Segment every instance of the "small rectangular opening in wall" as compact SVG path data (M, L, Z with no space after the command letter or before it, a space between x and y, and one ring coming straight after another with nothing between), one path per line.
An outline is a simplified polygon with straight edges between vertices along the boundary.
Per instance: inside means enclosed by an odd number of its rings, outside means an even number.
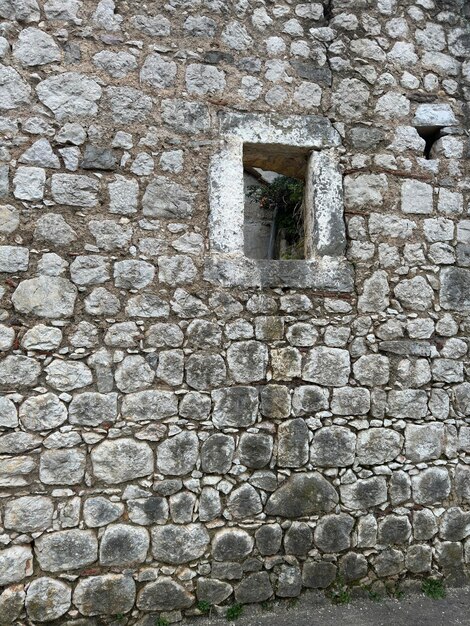
M249 258L273 260L277 259L294 260L305 259L305 202L304 198L305 180L309 152L303 149L264 144L245 144L243 157L245 202L244 207L244 254Z

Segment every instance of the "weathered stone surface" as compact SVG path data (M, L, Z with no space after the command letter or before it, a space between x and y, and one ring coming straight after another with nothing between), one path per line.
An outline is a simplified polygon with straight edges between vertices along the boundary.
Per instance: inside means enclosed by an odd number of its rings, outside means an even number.
M277 464L281 467L300 467L308 461L309 455L308 441L309 442L307 425L302 417L284 422L278 426L278 445Z
M101 496L86 498L83 507L83 514L86 525L92 528L104 526L117 520L124 513L124 504L117 502L113 502Z
M444 444L445 436L444 426L439 423L428 423L424 425L407 425L405 431L405 453L408 459L416 463L439 458L441 456Z
M18 356L8 355L0 361L0 386L12 388L31 387L37 384L37 381L41 371L41 368L38 362L31 358L22 356Z
M203 444L201 448L201 463L202 471L208 473L224 474L228 472L231 467L235 448L235 443L232 436L221 434L216 434L209 437Z
M36 89L39 98L44 105L51 109L59 121L74 120L81 117L96 115L97 107L96 103L101 97L101 88L94 80L76 72L66 72L59 75L50 77L39 83Z
M459 507L450 507L443 515L440 521L440 535L444 540L451 541L461 541L470 535L470 513L465 511Z
M47 450L41 454L39 474L40 479L43 483L51 485L59 485L57 484L71 485L80 483L83 478L85 470L86 456L85 450L77 449L55 449Z
M106 527L105 531L100 543L99 559L101 564L106 566L129 567L145 561L149 547L150 542L148 533L146 529L123 524L114 524Z
M354 462L356 445L356 436L347 428L340 426L333 426L319 429L314 436L310 450L310 454L311 462L318 466L327 467L340 467L350 465Z
M267 349L265 345L257 341L244 341L232 344L227 351L227 360L230 372L234 380L238 383L247 383L259 381L265 378L268 356Z
M378 530L378 540L380 544L389 545L406 543L411 535L411 525L407 516L399 515L388 515L379 523Z
M368 389L355 387L355 388L346 387L335 389L333 391L330 410L337 415L363 415L368 413L370 408L370 394Z
M260 433L243 433L240 439L238 448L239 458L242 464L255 469L259 469L268 464L271 458L273 449L273 440L271 436Z
M194 602L194 596L190 593L181 585L169 577L161 576L154 582L148 583L140 592L137 599L137 607L142 610L149 611L166 611L189 608Z
M28 588L26 596L26 610L29 618L36 621L43 622L52 621L61 617L67 612L71 604L71 588L63 582L46 577L42 577L34 580Z
M306 523L294 521L284 536L284 547L286 554L289 554L297 556L305 556L311 548L313 537L312 531Z
M42 496L25 496L8 501L3 510L4 525L6 529L12 529L18 532L35 532L47 529L51 525L54 508L53 503L50 498Z
M430 504L443 501L449 496L451 487L448 471L444 468L433 467L421 471L412 477L412 487L414 500L419 504Z
M156 177L147 187L142 200L143 214L148 217L168 219L182 219L190 217L193 212L194 194L184 187L164 177Z
M0 623L5 624L14 624L22 612L24 607L25 598L25 594L23 585L12 585L14 586L6 587L0 596Z
M314 537L315 545L324 552L340 552L350 547L350 536L354 523L354 519L350 516L344 513L337 515L327 515L321 518L315 528Z
M308 588L321 589L329 587L336 578L337 570L336 566L330 562L318 562L306 561L303 567L302 574L302 582L304 586Z
M329 392L328 390L316 385L304 385L295 387L292 398L292 408L295 415L311 415L315 413L329 408Z
M390 429L378 428L360 431L357 437L357 458L360 464L365 465L375 465L388 463L396 458L400 453L403 442L403 437L397 432Z
M0 65L0 110L11 110L29 103L31 96L31 89L16 70L11 67Z
M256 388L239 386L241 387L222 388L212 392L212 396L214 403L212 418L214 425L219 428L234 427L246 427L255 423L257 415L258 405L258 392Z
M155 373L146 360L141 355L131 355L126 357L118 366L115 373L116 384L119 390L125 393L132 393L148 387L153 383Z
M135 595L135 584L133 578L130 576L118 574L105 574L105 575L86 578L80 580L75 589L73 597L73 601L82 615L88 616L101 615L111 615L124 614L130 611L134 605Z
M78 424L85 426L96 426L104 422L114 422L117 416L117 394L113 393L109 394L101 394L93 392L87 392L75 395L69 407L69 419L71 423Z
M168 524L164 526L151 528L152 544L152 552L155 559L163 563L176 564L183 564L197 559L203 555L209 543L210 538L204 526L199 524L179 525Z
M440 302L442 307L446 309L461 311L469 309L470 305L469 289L470 283L470 270L456 267L442 269L441 276Z
M258 572L247 576L244 580L235 587L235 599L242 604L265 601L273 595L273 590L270 581L269 576L267 572Z
M227 509L233 518L238 519L242 519L254 516L261 512L263 508L259 494L253 486L245 483L231 492L227 504Z
M0 584L5 585L20 581L33 574L33 556L30 547L18 545L0 551Z
M397 575L403 571L404 567L404 557L402 551L390 548L380 553L373 559L373 565L376 572L379 577L385 577Z
M91 459L93 468L93 472L97 480L103 481L107 483L114 484L129 481L139 477L146 476L152 473L154 469L154 459L152 450L149 445L143 442L138 442L128 438L122 438L118 439L105 441L94 448L91 453Z
M350 357L348 351L336 348L319 347L311 349L308 355L302 374L302 379L324 386L340 387L347 384L350 372Z
M279 524L265 524L258 528L255 534L256 546L262 556L268 556L276 554L280 550L283 535L281 527Z
M95 535L93 531L76 530L74 529L45 534L38 538L35 543L35 555L41 568L45 571L57 572L73 570L85 567L93 563L97 560L98 550L98 543Z
M67 419L67 409L65 404L53 393L48 393L40 395L28 397L21 405L19 411L19 417L22 424L26 429L34 431L42 431L52 429L57 427L64 423Z
M91 371L84 363L80 362L65 361L60 359L55 359L46 368L47 375L46 380L50 386L60 391L70 391L88 386L93 382L93 376Z
M358 308L361 313L367 313L383 311L389 304L389 291L388 276L386 272L381 269L373 274L370 278L364 281L364 287L363 292L359 298L358 303Z
M207 106L202 103L196 102L191 102L181 99L164 99L162 102L162 118L167 125L179 132L194 134L206 131L210 128L210 118Z
M379 476L358 480L351 484L341 485L340 490L342 502L350 509L367 509L379 505L387 500L387 486L385 478Z
M182 475L190 473L195 466L198 457L199 443L197 435L193 432L182 432L160 444L157 451L157 467L160 472L166 475Z
M197 588L196 593L198 601L208 602L209 604L214 605L222 604L233 592L233 588L229 583L219 580L200 577L197 582Z
M76 287L67 279L59 277L52 277L41 276L20 282L12 296L12 302L16 310L21 313L34 315L40 317L55 318L69 317L73 315L77 291Z
M225 382L226 378L226 368L225 363L221 356L207 353L195 353L189 357L186 363L186 380L189 386L198 390L207 390L219 386Z
M177 398L173 392L158 390L148 390L135 393L129 393L124 396L121 408L121 414L126 419L138 422L149 420L160 420L176 414L178 406Z
M294 474L283 483L270 497L265 507L265 512L269 515L294 518L331 511L338 502L338 495L332 485L324 478L320 474L312 472L301 474Z
M217 561L238 561L242 560L250 554L253 548L254 543L252 538L245 530L238 528L228 528L217 531L212 540L212 556Z

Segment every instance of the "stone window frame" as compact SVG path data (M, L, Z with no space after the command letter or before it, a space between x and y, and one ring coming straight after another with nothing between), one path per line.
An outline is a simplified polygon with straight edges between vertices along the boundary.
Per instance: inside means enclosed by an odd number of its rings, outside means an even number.
M353 267L345 258L346 242L343 196L343 177L339 164L339 150L341 137L328 118L310 115L258 114L231 112L219 114L220 147L211 159L209 171L209 253L205 263L205 279L212 283L229 287L287 287L346 292L353 291ZM306 260L266 260L247 258L244 253L244 175L243 152L246 144L253 146L267 146L304 153L307 158L305 202Z

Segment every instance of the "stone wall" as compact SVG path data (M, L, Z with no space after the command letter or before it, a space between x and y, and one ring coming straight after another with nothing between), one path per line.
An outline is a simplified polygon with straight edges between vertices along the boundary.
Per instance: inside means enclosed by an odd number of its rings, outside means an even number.
M469 4L462 0L332 0L324 4L277 0L0 0L0 234L1 308L0 315L0 507L0 624L51 622L79 626L103 623L153 624L161 611L169 622L197 611L196 603L246 603L299 595L302 589L334 589L338 582L381 590L381 581L436 575L457 583L464 581L470 558L470 401L468 350L470 301L469 128L470 62ZM220 115L231 112L320 117L334 128L343 180L348 249L341 261L352 273L315 288L317 260L250 266L250 272L237 274L241 257L227 255L225 265L211 262L208 231L210 161L221 146ZM231 186L230 176L220 176L212 185Z

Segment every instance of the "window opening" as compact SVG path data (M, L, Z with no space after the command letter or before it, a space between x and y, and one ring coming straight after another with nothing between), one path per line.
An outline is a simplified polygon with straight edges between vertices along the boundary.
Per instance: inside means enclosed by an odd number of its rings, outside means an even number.
M424 155L425 159L429 160L433 159L432 150L433 146L442 135L443 126L428 126L426 127L417 127L416 129L420 137L424 139L426 143L424 151Z
M305 245L305 176L309 152L286 147L258 144L246 144L244 148L243 160L244 170L244 253L248 258L274 260L301 260L306 258Z

